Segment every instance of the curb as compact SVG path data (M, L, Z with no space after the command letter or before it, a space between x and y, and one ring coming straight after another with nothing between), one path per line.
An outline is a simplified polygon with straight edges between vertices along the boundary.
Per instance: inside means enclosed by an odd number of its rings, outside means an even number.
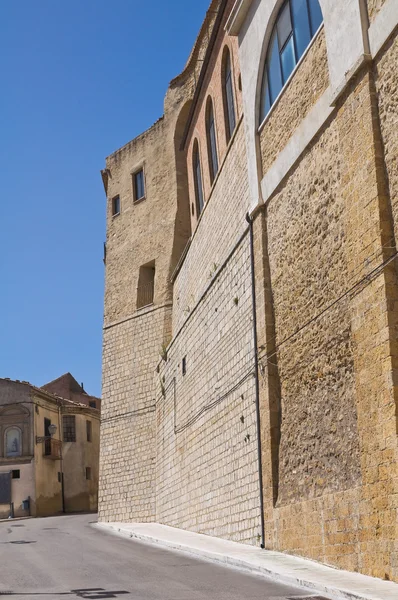
M26 520L36 518L32 516L27 516L25 517L16 517L12 518L0 519L0 523L12 523L16 521Z
M304 588L312 594L320 594L329 596L334 600L385 600L385 596L379 595L375 596L372 592L368 594L363 592L359 593L333 585L324 584L308 580L304 576L285 574L258 564L254 564L250 559L246 560L229 555L222 554L215 552L203 550L179 543L166 540L153 536L136 532L106 523L97 523L92 526L106 532L167 549L184 553L197 558L221 565L238 569L252 575L261 576L282 584ZM330 567L334 572L339 573L339 569L335 569ZM397 587L397 596L393 595L398 599L398 584Z

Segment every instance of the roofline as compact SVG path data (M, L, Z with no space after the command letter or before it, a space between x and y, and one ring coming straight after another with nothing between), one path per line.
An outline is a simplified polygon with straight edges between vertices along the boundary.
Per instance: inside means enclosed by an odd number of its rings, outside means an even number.
M36 394L42 395L45 399L53 401L59 405L63 406L67 403L76 408L86 408L91 411L95 411L99 412L99 409L93 408L86 404L67 399L47 391L42 388L36 386L27 381L13 380L9 378L0 378L0 382L4 381L10 383L20 385L27 387ZM89 398L93 398L97 400L101 400L102 399L92 396L88 396Z
M189 132L198 103L204 80L210 60L213 49L221 26L221 22L225 11L228 0L221 0L217 15L203 62L194 96L192 102L190 110L179 150L184 151Z

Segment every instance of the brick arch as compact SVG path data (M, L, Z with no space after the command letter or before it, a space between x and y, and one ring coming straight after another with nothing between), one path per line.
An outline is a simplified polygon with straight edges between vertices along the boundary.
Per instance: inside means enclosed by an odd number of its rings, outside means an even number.
M177 117L174 129L174 150L177 197L177 212L174 227L172 258L170 265L168 281L171 281L171 276L178 262L191 235L191 227L190 208L189 199L187 202L188 176L186 156L186 151L182 149L181 145L188 117L193 100L189 99L181 107ZM172 293L170 283L169 295Z
M234 65L234 59L232 46L226 41L222 51L221 64L220 82L222 98L224 126L227 146L228 144L233 132L229 135L229 126L228 107L225 86L225 77L227 56L229 57L230 63L233 97L235 120L235 127L238 120L238 96L236 86L236 81Z

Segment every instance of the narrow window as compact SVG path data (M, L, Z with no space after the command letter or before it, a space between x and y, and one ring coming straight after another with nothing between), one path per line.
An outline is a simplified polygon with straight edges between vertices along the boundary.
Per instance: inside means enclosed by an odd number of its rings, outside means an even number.
M51 420L47 418L44 418L44 435L46 439L44 441L45 446L44 449L44 455L46 456L50 456L51 454L51 436L50 432Z
M92 477L91 472L91 467L86 467L86 480L91 480Z
M193 148L193 170L195 193L196 211L198 218L202 211L204 206L203 189L199 149L198 141L195 140Z
M96 401L89 401L89 405L91 409L92 408L96 409Z
M17 470L12 470L12 479L20 479L20 471L19 469Z
M86 428L87 438L87 442L91 442L92 440L92 425L91 421L86 421Z
M183 357L182 362L182 375L185 376L186 374L186 357L187 356Z
M151 262L147 264L140 267L138 284L137 295L137 309L153 304L154 300L155 272L155 261L151 261Z
M322 12L318 0L286 0L280 10L272 34L266 57L263 77L261 103L261 120L263 120L280 93L285 84L319 28L323 20Z
M229 49L227 48L225 52L224 63L224 105L226 125L227 143L228 143L236 126L236 120L233 90L233 78L231 64L231 58Z
M61 483L62 481L62 479L61 472L58 472L58 482Z
M75 416L73 415L63 416L63 442L76 442L76 431Z
M216 139L216 132L214 115L213 104L211 99L209 96L207 103L206 113L207 131L207 137L208 153L210 176L211 183L213 183L218 171L218 161Z
M120 196L118 195L112 199L112 212L113 216L119 215L120 213Z
M134 203L145 198L145 192L144 173L143 169L138 170L135 174L134 172L133 179Z

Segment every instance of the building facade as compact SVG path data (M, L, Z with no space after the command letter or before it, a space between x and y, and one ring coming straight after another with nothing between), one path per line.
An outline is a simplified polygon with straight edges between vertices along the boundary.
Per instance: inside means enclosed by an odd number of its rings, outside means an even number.
M101 450L99 513L102 521L153 521L313 558L343 568L398 581L398 472L396 362L398 306L396 231L397 224L398 6L395 0L214 0L184 72L169 85L163 117L153 127L108 158L103 176L108 202Z
M0 432L2 444L0 450L0 518L24 516L47 516L64 512L96 511L98 502L98 479L100 414L98 410L51 394L26 382L0 379Z

